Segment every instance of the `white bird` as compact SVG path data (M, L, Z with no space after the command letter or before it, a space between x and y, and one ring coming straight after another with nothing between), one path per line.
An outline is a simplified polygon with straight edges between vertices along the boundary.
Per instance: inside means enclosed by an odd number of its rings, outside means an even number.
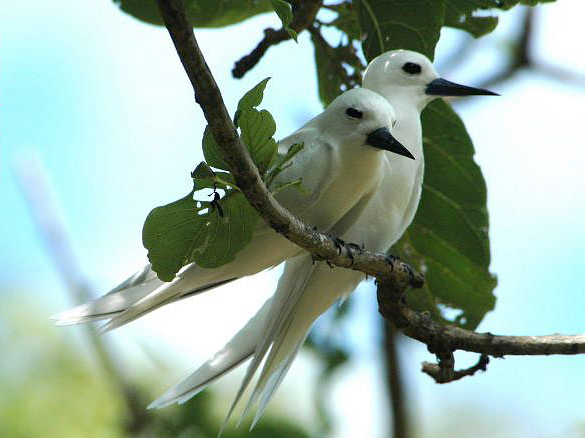
M233 339L211 359L188 377L153 402L149 407L162 407L175 402L185 402L216 379L251 357L253 357L231 410L230 414L264 358L265 363L255 388L242 415L242 419L260 397L260 402L252 427L260 417L272 395L279 385L307 336L314 321L336 301L349 295L365 277L362 272L339 268L332 269L324 263L313 264L310 255L301 254L287 261L275 293ZM490 91L456 84L440 78L430 61L420 53L403 50L395 50L380 55L371 62L364 73L363 86L384 96L393 106L397 114L397 122L393 133L397 139L411 151L417 159L411 160L385 153L383 180L359 217L348 227L341 221L328 231L348 241L363 244L368 250L385 252L399 239L413 219L420 199L424 166L420 113L429 102L438 96L493 95Z
M280 174L275 182L286 182L302 178L303 193L293 187L285 188L276 195L277 200L299 218L323 231L342 224L349 226L359 215L381 181L386 151L414 158L390 133L396 117L391 105L381 96L374 92L359 88L347 92L335 99L326 110L279 143L279 149L286 150L295 143L304 143L304 147L294 158L294 163ZM148 265L110 292L100 298L54 316L58 324L65 325L101 319L112 318L102 329L109 330L127 323L163 305L189 295L196 294L241 277L262 271L302 252L300 248L277 233L262 222L256 230L251 243L238 253L234 261L214 269L201 268L193 263L183 268L172 282L162 283Z

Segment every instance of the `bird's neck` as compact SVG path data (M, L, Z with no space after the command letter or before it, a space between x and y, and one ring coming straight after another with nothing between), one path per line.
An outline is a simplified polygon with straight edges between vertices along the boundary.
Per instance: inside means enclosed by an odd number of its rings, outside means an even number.
M385 97L392 105L396 113L397 121L392 134L416 157L420 157L421 163L423 159L422 140L422 130L421 126L420 115L426 104L428 103L418 88L412 87L393 87L382 84L378 87L371 87L369 88Z

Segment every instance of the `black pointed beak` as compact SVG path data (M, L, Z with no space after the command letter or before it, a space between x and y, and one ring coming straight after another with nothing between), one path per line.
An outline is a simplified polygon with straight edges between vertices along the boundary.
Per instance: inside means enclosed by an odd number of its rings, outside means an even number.
M446 96L457 96L480 95L500 95L494 92L484 89L471 87L451 82L442 78L438 78L427 84L425 91L427 95Z
M414 160L415 158L403 145L394 138L387 127L383 127L376 130L369 134L366 140L367 144L374 147L392 152L409 158Z

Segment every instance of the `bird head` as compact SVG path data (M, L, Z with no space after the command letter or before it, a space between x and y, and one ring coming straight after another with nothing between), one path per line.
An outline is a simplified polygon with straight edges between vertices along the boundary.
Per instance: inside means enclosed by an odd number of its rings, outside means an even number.
M375 92L361 88L356 88L346 92L334 99L324 113L326 129L329 133L351 144L362 144L367 146L385 150L414 159L411 153L393 137L391 132L396 120L396 115L392 106L384 97Z
M427 57L417 52L406 50L393 50L380 55L370 62L364 73L363 80L363 86L368 89L373 90L385 96L391 95L395 99L408 99L416 104L420 110L434 98L445 96L491 95L498 94L484 89L471 87L454 83L440 77Z

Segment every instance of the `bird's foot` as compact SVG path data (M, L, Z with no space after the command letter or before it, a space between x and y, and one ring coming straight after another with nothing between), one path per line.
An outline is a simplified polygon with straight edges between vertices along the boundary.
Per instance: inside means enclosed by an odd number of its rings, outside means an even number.
M341 255L342 251L342 248L346 245L345 241L337 237L333 236L331 238L337 250L339 255Z
M412 284L415 281L416 277L415 273L411 266L405 263L401 263L401 265L402 269L408 273L410 278L408 282Z
M364 246L361 246L353 243L349 243L345 245L348 257L351 259L351 265L355 264L354 263L354 251L359 254L363 253Z
M390 255L386 255L385 258L387 263L391 266L391 270L393 271L395 263L400 260L398 256Z

